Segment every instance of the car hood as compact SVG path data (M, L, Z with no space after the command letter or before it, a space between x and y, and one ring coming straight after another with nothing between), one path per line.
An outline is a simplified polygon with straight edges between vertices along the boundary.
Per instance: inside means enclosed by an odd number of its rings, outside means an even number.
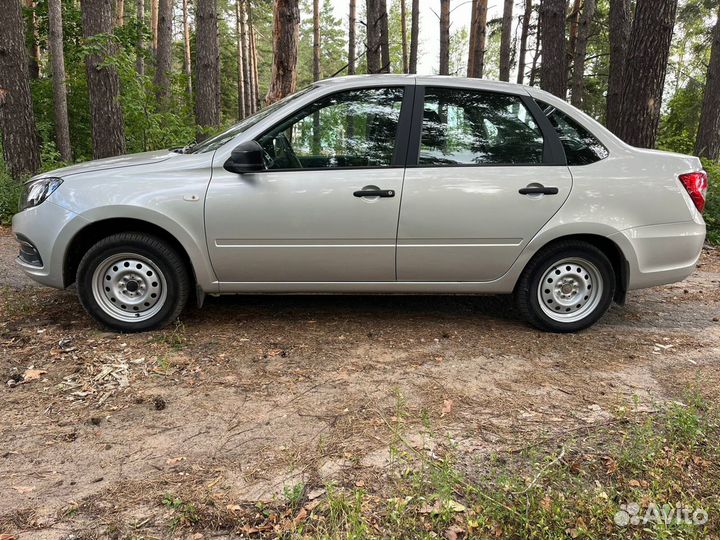
M177 156L181 154L167 150L153 151L94 160L73 165L53 170L39 175L38 178L43 177L65 177L73 175L101 170L121 168L141 165L145 165L162 162Z

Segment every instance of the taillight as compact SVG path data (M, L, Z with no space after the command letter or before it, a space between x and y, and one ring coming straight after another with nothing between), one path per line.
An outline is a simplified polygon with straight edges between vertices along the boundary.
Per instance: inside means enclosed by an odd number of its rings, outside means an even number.
M703 212L704 210L708 185L708 176L705 171L701 171L679 175L679 178L687 191L698 210L698 211Z

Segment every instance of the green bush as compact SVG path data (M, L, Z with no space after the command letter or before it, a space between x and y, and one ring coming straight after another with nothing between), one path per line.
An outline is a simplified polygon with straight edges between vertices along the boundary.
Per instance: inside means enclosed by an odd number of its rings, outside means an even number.
M709 176L709 185L704 216L707 226L707 238L709 243L716 244L720 244L720 163L704 160L703 165Z
M5 225L9 224L13 215L18 209L18 205L20 194L22 188L20 183L12 180L9 174L7 173L1 159L0 161L0 224Z

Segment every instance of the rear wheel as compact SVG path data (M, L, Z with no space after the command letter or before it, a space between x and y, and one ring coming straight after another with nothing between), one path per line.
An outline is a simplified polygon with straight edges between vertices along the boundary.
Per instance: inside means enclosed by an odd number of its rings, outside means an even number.
M190 283L187 270L179 254L162 239L142 233L120 233L103 239L89 249L79 264L76 282L80 301L90 315L104 325L118 331L134 332L161 328L176 319L187 301Z
M521 312L529 322L540 329L556 332L572 332L586 328L598 321L608 309L613 299L615 287L615 276L612 265L605 254L593 245L579 241L564 241L550 246L537 254L526 267L518 283L516 290L516 301Z

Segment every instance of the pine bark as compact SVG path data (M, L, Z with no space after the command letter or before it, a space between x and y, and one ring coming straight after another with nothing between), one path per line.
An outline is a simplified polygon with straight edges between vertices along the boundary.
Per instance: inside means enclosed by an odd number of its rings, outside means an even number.
M299 10L298 0L275 0L274 4L273 25L273 60L271 82L265 101L267 106L294 92L296 84L300 15Z
M243 119L246 115L245 110L245 89L244 60L242 41L243 37L242 24L242 12L240 0L235 0L235 16L236 50L237 87L237 115L239 120Z
M102 52L88 55L86 61L90 106L93 155L95 159L125 154L125 143L123 117L120 102L120 84L118 72L115 67L106 64L107 59L116 53L116 46L108 41ZM84 36L88 38L99 35L112 33L114 23L111 0L83 0L82 13Z
M321 77L320 52L321 52L320 33L320 4L319 0L313 0L313 81L318 81Z
M158 9L157 38L156 67L154 81L156 88L158 105L161 110L167 110L169 105L171 92L170 85L170 80L172 64L172 0L159 0Z
M417 73L418 46L419 34L419 0L412 0L411 9L411 23L410 42L409 65L409 73Z
M637 0L635 15L632 27L623 79L622 105L617 135L629 144L639 147L651 148L655 146L660 116L663 90L678 0Z
M250 58L251 64L252 82L251 86L252 90L252 112L254 113L259 109L260 105L259 77L258 68L258 59L256 33L253 22L251 2L248 2L248 23L250 43Z
M63 29L61 0L48 0L48 16L49 32L48 41L51 58L52 72L54 118L55 124L56 144L61 157L64 162L72 162L72 156L69 130L66 79L63 44Z
M115 23L117 27L121 27L124 25L125 9L125 0L116 0L116 21Z
M192 64L191 53L189 11L188 0L182 0L183 31L184 51L184 55L183 68L185 76L187 80L187 89L188 95L191 99L193 90L192 85Z
M390 73L389 33L388 22L387 0L378 0L378 12L379 18L378 22L380 35L381 59L381 73Z
M713 35L710 60L708 68L701 115L695 151L696 155L714 160L720 159L720 12L719 12Z
M153 56L157 50L158 42L158 30L159 0L150 0L151 4L151 24L152 46Z
M566 49L565 28L565 0L541 0L540 9L540 36L542 44L542 61L540 70L541 88L565 100L567 88Z
M471 25L469 43L469 49L467 71L467 77L482 78L484 71L484 62L486 42L487 24L488 0L473 0L472 6Z
M252 92L251 87L252 81L250 55L250 49L247 28L247 11L245 7L246 0L238 0L240 11L240 40L242 63L243 88L242 92L243 96L243 111L245 116L249 116L253 112L252 103Z
M525 0L525 7L522 21L520 43L520 51L518 59L518 63L517 84L523 84L525 74L527 50L527 45L529 33L530 20L532 16L532 0Z
M578 108L582 108L584 101L584 95L585 89L584 80L585 62L590 31L592 20L595 14L596 5L594 0L584 0L582 11L579 21L577 37L574 54L573 67L573 71L571 87L571 103Z
M371 74L379 73L381 68L381 43L379 23L379 0L366 0L366 15L367 19L366 24L366 52L367 72Z
M407 17L406 12L406 0L400 0L400 11L401 33L402 62L403 73L409 73L408 54L407 32L406 21Z
M195 5L196 35L196 59L195 63L196 75L194 87L196 123L202 128L211 128L220 126L220 76L218 24L218 14L216 0L197 0ZM200 139L206 138L202 131L198 134Z
M143 77L145 73L144 51L145 45L142 31L138 35L136 47L136 70L139 76ZM145 23L145 0L137 0L136 9L136 17L138 22L144 27Z
M500 61L499 70L499 80L509 82L510 78L511 61L510 57L511 47L512 21L514 0L505 0L503 13L501 33Z
M348 75L352 75L356 74L356 0L349 0L348 37Z
M440 46L439 69L439 75L449 75L449 56L450 36L449 32L450 18L450 0L440 0Z
M632 21L631 0L610 0L609 25L609 45L610 49L608 87L606 105L606 126L614 133L618 134L623 84L623 74L626 61Z
M13 178L18 179L23 175L35 173L40 168L40 157L39 140L34 119L29 81L30 77L24 31L24 25L20 4L17 0L0 0L0 9L3 15L0 19L0 91L0 130L2 137L3 156L9 172Z
M38 18L36 13L37 3L35 0L25 0L25 7L30 10L29 25L29 35L28 52L29 74L30 78L34 80L39 78L40 70L40 40L38 22Z

